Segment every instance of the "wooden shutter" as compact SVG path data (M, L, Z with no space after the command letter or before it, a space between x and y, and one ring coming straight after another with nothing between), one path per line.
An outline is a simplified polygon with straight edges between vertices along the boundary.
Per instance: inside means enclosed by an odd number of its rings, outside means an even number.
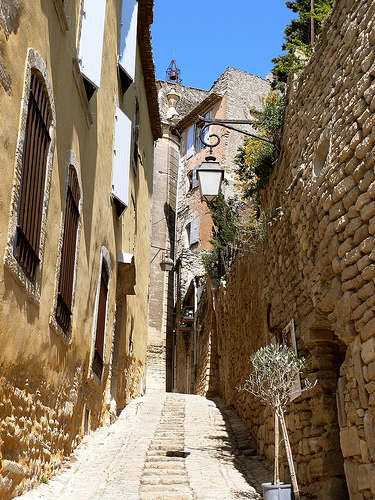
M39 247L44 195L47 156L50 142L49 130L50 124L50 112L48 100L42 84L36 75L32 73L24 149L20 199L19 203L17 232L15 254L16 258L30 279L34 282L39 261Z
M68 332L71 322L71 311L73 288L74 270L75 266L76 246L79 217L79 204L80 196L78 183L76 174L73 168L70 168L67 192L66 206L64 226L64 232L60 272L56 317L57 321L64 330Z
M121 25L119 61L119 65L134 82L135 72L136 48L137 23L138 11L138 4L137 0L123 0L122 4Z
M187 134L187 158L190 158L194 153L194 125L193 125L188 129Z
M90 0L84 2L84 9L82 21L82 25L79 52L79 60L81 72L95 87L100 88L103 45L104 31L106 4L106 0Z
M201 219L197 218L193 220L190 225L190 231L189 244L190 246L194 244L199 242L199 234L200 220Z
M103 370L104 346L104 342L106 318L106 314L108 290L108 274L104 260L102 262L101 279L100 283L99 300L97 322L96 336L95 345L93 365L93 370L100 378Z
M112 195L126 207L129 205L129 178L131 155L132 122L116 105L115 141L112 182Z

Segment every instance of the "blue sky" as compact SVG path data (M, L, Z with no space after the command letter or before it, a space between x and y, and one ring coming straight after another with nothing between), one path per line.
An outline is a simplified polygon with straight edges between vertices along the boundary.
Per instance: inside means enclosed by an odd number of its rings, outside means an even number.
M152 39L157 78L166 80L165 72L174 56L180 70L183 85L208 90L227 67L233 67L264 78L272 67L271 59L281 53L285 26L296 14L286 7L284 0L155 0L154 9L154 22L152 26Z

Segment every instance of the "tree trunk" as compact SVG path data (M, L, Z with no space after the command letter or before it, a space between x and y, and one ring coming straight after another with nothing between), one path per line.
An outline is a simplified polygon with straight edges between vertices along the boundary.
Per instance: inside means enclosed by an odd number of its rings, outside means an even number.
M279 410L277 407L275 410L275 450L274 471L274 484L276 485L280 483L279 474L279 450L280 446L279 429Z
M293 460L290 444L288 435L285 422L284 413L281 409L279 416L283 435L285 446L287 457L290 473L291 482L293 486L294 495L296 500L300 500L300 496L298 486L294 465Z

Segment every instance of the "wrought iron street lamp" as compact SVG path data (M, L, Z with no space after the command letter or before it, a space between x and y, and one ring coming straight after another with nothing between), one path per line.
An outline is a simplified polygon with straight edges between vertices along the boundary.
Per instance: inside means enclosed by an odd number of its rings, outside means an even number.
M205 123L200 132L200 139L203 144L210 148L210 154L206 157L204 162L196 169L201 193L201 199L210 202L216 199L220 193L221 184L224 178L224 171L216 160L212 153L212 149L220 143L220 137L216 134L209 134L209 138L216 137L216 141L214 144L208 143L204 140L204 131L211 125L219 125L243 134L271 144L278 148L277 144L265 138L257 136L246 131L237 129L232 125L241 124L250 125L249 120L231 120L209 119L199 116L199 120Z

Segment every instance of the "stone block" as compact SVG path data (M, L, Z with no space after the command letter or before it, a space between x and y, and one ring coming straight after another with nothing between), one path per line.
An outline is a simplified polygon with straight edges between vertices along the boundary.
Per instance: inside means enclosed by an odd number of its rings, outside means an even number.
M375 361L371 361L367 367L368 370L367 371L368 379L374 381L375 379Z
M344 469L348 487L349 491L350 499L352 500L356 497L355 496L358 491L358 484L357 480L358 474L358 463L345 460L344 465Z
M370 485L371 492L374 496L375 494L375 464L367 463L366 462L366 466L368 474Z
M366 254L367 254L371 253L374 247L374 237L372 236L368 236L370 237L365 238L360 245L360 251Z
M370 480L368 475L368 471L365 464L361 464L358 468L358 475L357 480L358 484L358 488L360 491L368 489L370 489Z
M363 224L362 226L358 228L353 237L353 242L356 247L358 245L369 236L368 227L368 225L367 224Z
M374 333L374 337L370 338L365 342L362 346L361 354L363 362L366 364L368 364L374 361L375 361L375 331Z
M363 270L361 274L362 278L366 281L369 281L375 278L375 264L371 264L366 267Z
M362 408L368 408L368 395L367 391L365 387L365 382L363 374L363 367L360 352L356 352L353 356L353 364L354 374L357 382L358 390L360 401Z
M345 428L341 429L340 434L340 442L343 455L345 458L355 456L361 454L360 447L360 440L357 429L355 426Z
M366 443L367 445L373 461L375 461L375 408L371 408L366 411L364 418L364 430Z
M375 318L371 320L364 326L364 327L360 333L361 334L361 338L364 342L373 337L375 330Z

